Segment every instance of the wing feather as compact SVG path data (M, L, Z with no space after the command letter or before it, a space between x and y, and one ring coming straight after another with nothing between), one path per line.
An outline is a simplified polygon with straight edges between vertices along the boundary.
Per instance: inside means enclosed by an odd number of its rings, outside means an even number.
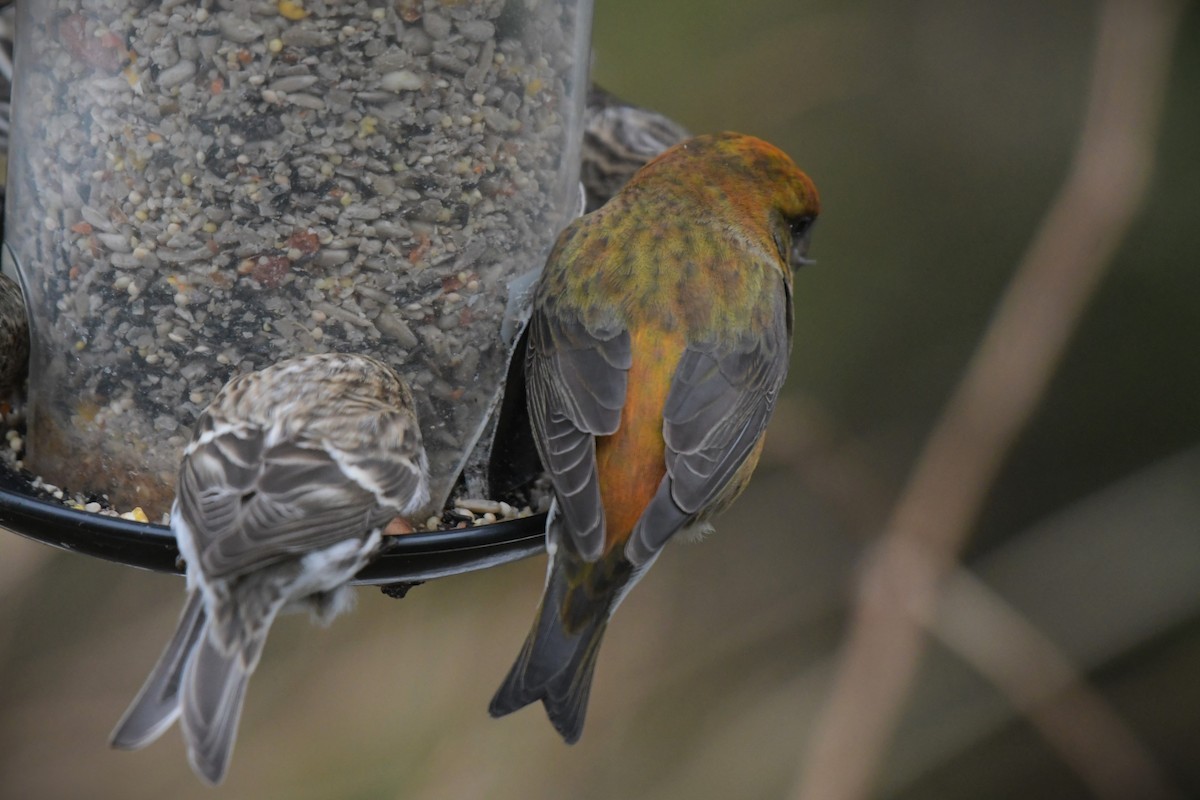
M733 478L760 440L786 376L790 352L791 301L785 285L773 295L776 299L773 317L763 332L747 334L731 342L690 344L679 362L664 408L664 433L667 473L632 534L625 553L636 564L643 564L655 556L670 537L680 529L704 518L722 499Z
M559 314L549 315L538 311L532 317L526 363L529 404L537 448L557 491L558 507L573 545L586 558L593 561L603 552L605 523L597 475L594 437L614 434L619 426L632 358L629 332L619 325L600 330L590 329L580 321Z
M237 576L295 555L330 546L352 535L363 535L386 522L398 509L378 505L373 490L350 475L325 448L305 443L287 442L266 446L266 432L259 428L245 428L226 431L197 446L185 460L180 473L178 507L194 537L203 572L210 580ZM398 460L381 466L378 484L419 485L421 476ZM368 462L359 466L369 474L376 465Z

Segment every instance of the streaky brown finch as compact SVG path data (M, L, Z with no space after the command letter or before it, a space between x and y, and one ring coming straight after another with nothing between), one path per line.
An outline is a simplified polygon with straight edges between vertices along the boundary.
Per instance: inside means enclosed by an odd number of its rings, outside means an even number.
M569 744L580 737L599 646L610 616L674 535L703 529L744 490L759 457L765 429L788 370L793 324L792 271L804 263L811 225L820 211L816 187L781 150L759 139L734 133L695 137L670 149L641 169L609 203L572 223L558 238L536 290L526 353L526 384L533 437L556 494L547 525L548 577L534 625L512 669L490 703L490 714L499 717L540 699L553 725Z
M6 275L0 273L0 402L6 401L19 392L24 384L30 352L28 319L20 286Z
M614 196L641 167L670 147L689 137L689 132L680 124L658 112L628 103L595 84L589 89L584 117L584 129L581 156L581 179L585 192L585 210L589 212L598 208Z
M283 610L309 610L316 621L327 623L353 603L352 578L380 549L383 529L393 517L410 515L428 501L427 464L411 391L392 369L370 357L327 353L295 358L231 379L200 416L180 469L170 522L186 565L188 597L177 630L141 691L111 736L112 746L134 750L153 742L178 717L193 770L211 785L221 782L227 770L248 680L255 669L273 620Z

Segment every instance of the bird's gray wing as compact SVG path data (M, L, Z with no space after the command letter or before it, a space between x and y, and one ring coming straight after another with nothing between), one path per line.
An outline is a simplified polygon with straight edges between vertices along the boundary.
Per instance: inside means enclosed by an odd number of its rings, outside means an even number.
M209 579L234 577L278 560L326 547L384 524L396 512L378 507L373 493L349 475L324 447L289 441L268 445L266 432L259 427L231 427L194 446L182 463L177 492L177 509L194 539L194 549L201 562L198 566ZM380 476L376 482L386 486L392 479Z
M594 560L603 552L605 521L597 475L594 437L616 433L626 396L627 374L632 362L629 332L619 325L588 328L583 322L564 313L546 314L540 309L532 316L526 356L527 383L529 406L538 452L555 488L558 512L575 548L585 559Z
M774 310L764 330L720 343L694 343L687 347L676 369L664 408L664 433L667 474L634 529L625 553L636 565L649 562L675 532L694 522L722 498L722 493L753 450L767 425L787 372L791 342L791 299L781 278L779 291L772 296Z
M428 462L417 421L410 409L370 410L359 417L362 422L353 436L344 435L338 438L341 446L331 451L345 473L374 494L381 505L394 507L402 514L411 514L429 501ZM306 446L316 446L315 441Z

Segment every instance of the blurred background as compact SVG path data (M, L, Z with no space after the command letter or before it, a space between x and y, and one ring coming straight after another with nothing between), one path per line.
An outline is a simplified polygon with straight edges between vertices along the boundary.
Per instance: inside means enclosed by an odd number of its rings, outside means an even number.
M362 588L357 610L325 631L296 616L278 622L253 682L224 796L283 798L779 798L793 796L829 693L861 563L980 338L1002 293L1068 173L1083 121L1100 4L1083 0L994 2L773 0L596 0L593 77L616 94L669 115L696 132L733 129L767 138L792 155L820 187L824 206L811 251L818 264L797 274L795 359L761 467L748 491L704 544L672 546L622 607L604 642L583 740L565 747L536 706L499 721L488 719L486 704L518 651L543 584L543 559L426 584L399 601ZM1032 419L1005 460L966 544L964 566L1070 659L1179 795L1200 797L1200 233L1196 188L1200 183L1200 7L1192 3L1177 29L1148 191ZM106 739L173 629L183 599L182 580L67 554L7 534L0 537L0 797L214 797L190 772L176 731L137 754L109 751ZM1081 798L1094 796L1064 758L961 653L932 639L870 792L878 798Z

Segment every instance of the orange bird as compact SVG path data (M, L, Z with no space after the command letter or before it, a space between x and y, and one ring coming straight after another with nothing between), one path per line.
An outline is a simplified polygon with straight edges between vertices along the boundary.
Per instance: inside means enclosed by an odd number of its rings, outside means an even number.
M819 211L818 193L809 178L779 149L754 137L728 133L687 139L649 163L605 206L575 221L558 237L535 294L526 355L526 385L534 439L555 491L547 528L548 578L536 621L514 666L491 702L489 713L499 717L540 699L554 727L569 744L580 737L600 640L614 610L675 534L690 529L705 531L710 518L731 504L747 485L761 451L764 432L788 369L793 321L792 270L805 262L810 228Z

